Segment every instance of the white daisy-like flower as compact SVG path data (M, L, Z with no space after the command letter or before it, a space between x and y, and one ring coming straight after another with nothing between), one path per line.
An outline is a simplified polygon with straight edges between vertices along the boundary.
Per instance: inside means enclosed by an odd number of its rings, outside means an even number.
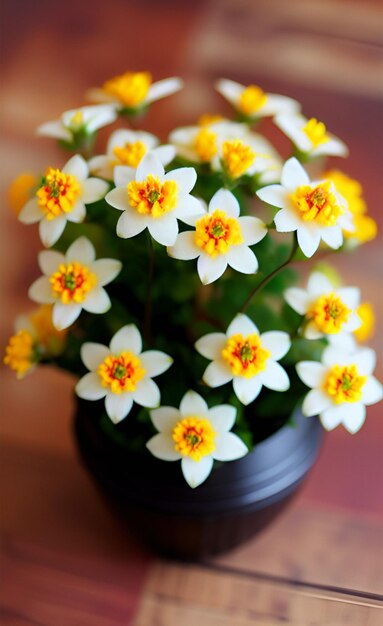
M271 331L260 334L255 324L245 314L238 314L230 324L226 333L211 333L200 338L195 345L197 351L203 356L212 361L204 372L203 379L206 384L211 387L217 387L232 381L234 390L241 403L246 405L253 401L259 394L263 385L273 390L280 391L286 391L291 384L285 371L277 361L287 353L291 345L290 337L286 332L278 331Z
M375 365L376 358L374 350L367 348L357 349L353 351L342 351L340 346L330 346L324 350L321 363L312 361L304 361L297 363L296 367L299 377L307 386L312 388L306 396L303 402L302 411L305 416L319 415L322 424L326 430L332 430L341 423L351 433L356 433L364 423L366 414L365 406L371 405L381 400L383 396L383 388L380 382L372 375Z
M176 148L178 155L184 158L197 163L210 163L219 152L219 148L223 141L228 140L239 139L245 136L250 132L245 124L237 123L225 119L221 119L210 123L178 128L173 130L169 136L169 140Z
M85 160L79 155L74 155L65 165L62 169L48 168L34 197L26 203L19 214L20 221L26 224L39 223L39 235L44 246L49 247L56 243L64 231L67 221L77 223L82 222L86 215L86 205L97 201L104 197L109 187L106 182L98 178L89 178L89 169Z
M151 453L157 458L167 461L174 461L181 460L181 466L184 477L190 487L195 488L207 479L212 469L214 460L223 461L229 461L241 458L247 454L248 450L242 440L235 433L228 432L232 427L236 418L236 409L230 405L219 405L209 409L204 399L198 394L192 391L188 391L181 400L179 409L169 406L164 406L150 412L151 418L159 433L151 438L146 444Z
M305 317L303 328L303 335L309 339L318 339L327 335L342 335L353 332L360 326L361 321L356 311L360 303L360 290L356 287L347 287L335 288L329 279L321 272L313 272L308 279L307 290L295 287L289 288L285 291L284 296L289 305L297 312Z
M308 119L299 113L286 113L277 115L274 122L291 140L301 153L309 154L312 157L323 156L325 155L346 157L348 154L348 148L342 141L333 135L327 132L325 124L315 118Z
M122 74L106 81L101 88L94 88L88 91L88 96L90 100L100 103L109 103L114 105L117 111L131 110L135 111L147 106L153 102L173 94L180 90L183 86L183 80L177 77L173 77L161 80L153 83L150 72L126 72Z
M153 239L163 245L171 246L175 243L178 233L178 224L177 219L184 221L195 215L203 214L204 210L202 203L190 194L198 176L193 168L179 168L166 173L157 155L149 152L143 158L137 168L134 181L130 172L123 168L116 168L115 177L116 188L109 192L105 199L112 206L122 212L117 224L117 235L123 238L130 238L140 233L147 227Z
M163 352L154 350L142 352L142 339L137 327L132 323L121 328L113 337L108 347L101 344L89 342L83 344L81 348L81 357L85 365L90 371L80 379L75 388L76 393L80 398L91 401L105 398L105 408L108 415L114 423L118 423L128 415L134 402L142 406L152 408L158 406L160 402L160 392L157 385L151 378L161 374L169 368L173 362L172 358Z
M255 217L247 216L239 217L240 209L238 201L230 191L223 189L219 189L210 201L208 211L204 216L193 218L194 231L186 231L179 234L174 245L168 248L168 254L173 258L187 260L198 258L197 270L202 283L208 284L218 279L224 272L228 265L237 271L247 274L255 273L258 268L257 258L249 246L258 243L267 233L267 227L261 220Z
M176 152L175 146L165 145L159 146L159 139L154 135L144 131L136 131L120 129L111 134L107 146L107 151L105 155L96 156L90 159L88 163L91 172L108 180L113 180L114 171L116 166L121 166L129 168L132 176L145 154L150 151L158 156L163 166L167 165L174 159Z
M290 158L282 168L281 184L264 187L256 192L257 196L262 200L281 209L275 216L274 220L277 232L288 232L297 231L298 243L306 257L310 257L315 253L319 246L321 239L330 247L336 249L343 244L343 229L352 231L353 227L351 214L348 210L346 201L338 193L333 183L329 180L311 182L305 170L296 158Z
M105 126L114 122L117 117L114 105L92 105L74 109L64 112L58 120L50 121L39 126L36 131L38 135L51 137L66 141L71 143L75 141L79 133L87 135L91 135L97 130Z
M274 116L280 113L294 113L300 110L300 106L298 102L291 98L281 95L266 93L259 87L255 85L246 86L231 80L225 79L220 79L215 86L218 92L238 111L247 118L254 119L270 116Z
M40 267L44 275L37 279L29 289L29 297L36 302L43 304L53 304L53 324L59 330L69 327L79 316L82 309L91 313L104 313L110 308L111 304L109 297L103 287L114 279L122 269L122 263L115 259L95 259L95 250L91 242L85 237L80 237L70 245L65 255L59 252L50 250L40 252L38 259Z

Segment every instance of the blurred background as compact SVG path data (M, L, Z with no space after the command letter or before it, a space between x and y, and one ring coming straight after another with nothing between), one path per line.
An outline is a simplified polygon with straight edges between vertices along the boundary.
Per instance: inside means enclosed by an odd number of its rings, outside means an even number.
M381 0L195 0L183 3L178 0L111 0L107 2L68 0L1 0L1 148L0 275L2 299L0 335L1 351L13 329L13 318L31 307L26 290L39 274L35 255L41 248L36 228L20 225L6 202L10 181L23 171L40 172L50 163L62 164L66 159L51 140L34 136L37 125L58 118L63 111L84 104L85 90L125 71L150 70L154 80L179 75L186 81L184 91L153 105L143 126L165 140L172 127L193 123L204 112L229 114L229 108L211 86L217 78L224 77L246 84L258 84L266 91L288 95L301 102L304 115L325 121L327 128L346 142L351 152L348 161L335 160L331 163L362 182L370 215L383 227L382 186L383 13ZM383 519L383 474L381 456L383 433L382 409L377 405L370 410L366 424L355 438L339 428L326 439L323 455L313 473L306 497L317 503L352 510ZM41 369L20 383L5 367L1 366L1 441L30 450L72 456L71 411L73 381L63 373ZM382 235L350 255L333 256L346 284L361 285L364 299L372 302L379 320L383 307L381 294ZM370 343L379 352L378 377L383 375L383 333L379 329ZM275 128L272 132L278 146L285 151L286 142ZM17 494L5 492L15 510ZM15 512L6 517L10 524L17 524Z

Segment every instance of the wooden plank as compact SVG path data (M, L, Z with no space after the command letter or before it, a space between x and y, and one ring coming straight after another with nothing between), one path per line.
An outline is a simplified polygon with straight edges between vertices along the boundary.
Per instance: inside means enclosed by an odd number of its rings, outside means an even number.
M287 579L322 585L335 588L340 587L370 593L383 594L383 531L381 520L359 518L354 514L352 518L345 512L338 512L317 507L310 507L302 502L291 506L287 511L260 535L241 547L213 560L214 564L232 567L243 572L258 572Z
M198 566L183 566L178 564L161 562L157 564L150 575L134 626L193 626L197 623L206 626L277 626L282 623L287 626L380 626L383 618L383 604L375 602L364 602L355 597L344 596L341 594L319 593L314 590L298 590L288 586L215 571L210 571Z

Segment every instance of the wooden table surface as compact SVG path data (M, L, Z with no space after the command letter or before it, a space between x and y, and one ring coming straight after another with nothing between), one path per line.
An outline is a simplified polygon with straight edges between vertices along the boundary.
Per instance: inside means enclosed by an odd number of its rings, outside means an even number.
M138 543L104 505L77 457L71 433L73 379L63 373L43 368L21 382L3 367L1 371L1 513L2 535L0 623L5 626L194 626L196 622L203 626L381 626L383 622L383 423L381 406L371 407L364 428L354 438L340 428L327 435L319 460L295 500L281 517L260 535L231 553L193 565L160 560ZM40 246L34 227L20 226L6 206L5 193L10 180L22 170L38 170L59 154L50 141L32 137L38 124L81 102L84 90L125 69L150 69L156 78L180 74L188 81L184 92L153 108L146 126L164 138L173 125L192 122L201 112L223 106L208 84L220 76L262 84L267 89L298 97L308 115L317 115L352 148L346 171L363 181L370 212L382 225L381 140L382 11L380 1L259 0L215 0L190 3L110 0L107 4L21 0L3 4L2 36L1 183L3 209L0 215L1 290L4 295L0 331L2 347L12 331L12 318L29 307L25 291L37 275L36 254ZM379 291L382 255L380 238L349 256L335 259L347 283L362 285L364 298L373 301L379 316L383 308ZM372 341L381 358L383 337L380 330ZM382 359L377 370L382 379Z

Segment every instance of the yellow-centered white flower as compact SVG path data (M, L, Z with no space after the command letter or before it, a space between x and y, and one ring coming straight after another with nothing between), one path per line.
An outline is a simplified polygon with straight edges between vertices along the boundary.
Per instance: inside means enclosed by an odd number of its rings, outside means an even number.
M298 313L305 317L302 329L305 337L309 339L318 339L324 336L342 335L352 332L361 326L361 321L356 311L360 303L360 290L356 287L345 287L335 288L329 279L321 272L313 272L308 279L307 289L292 287L285 291L284 296L289 305Z
M74 109L64 112L58 120L50 121L39 126L36 131L38 135L52 137L72 143L80 132L91 136L97 130L115 121L117 114L114 106L108 105L92 105Z
M328 132L324 123L314 118L309 119L298 113L286 113L277 115L274 122L291 140L300 152L310 155L311 157L326 156L324 155L346 157L348 154L348 148L341 140Z
M95 259L95 250L91 242L85 237L80 237L70 245L65 255L59 252L49 250L40 252L38 257L39 265L44 275L37 279L31 286L28 293L30 298L36 302L43 304L53 304L53 312L52 317L54 326L59 330L69 327L79 316L82 309L91 313L103 314L110 308L111 304L109 297L103 287L114 279L119 273L123 264L117 259Z
M89 90L87 95L93 102L113 104L117 111L131 110L135 111L147 106L153 102L173 94L180 90L183 86L183 80L177 77L173 77L161 80L153 83L150 72L128 72L115 77L106 81L101 88L94 88Z
M135 179L132 179L132 173L124 168L116 168L115 180L119 185L107 194L105 199L112 206L122 212L117 224L117 233L119 237L128 238L135 236L147 228L153 238L162 245L171 246L175 243L178 233L178 220L187 221L191 216L203 214L204 210L201 202L189 194L194 186L197 178L194 168L179 168L166 173L162 164L155 154L149 152L143 158L139 164L135 174Z
M230 405L219 405L209 409L204 399L198 394L192 391L188 391L181 400L179 409L169 406L164 406L150 412L152 421L159 433L151 438L146 444L151 453L157 458L167 461L174 461L181 460L181 466L184 477L190 487L195 488L207 479L213 467L214 460L223 461L229 461L241 458L249 452L241 439L233 433L228 432L234 424L236 417L236 409Z
M366 415L366 407L381 400L383 396L383 388L380 382L372 375L375 365L376 358L374 350L367 348L356 349L352 351L344 350L339 346L330 346L324 350L321 363L312 361L304 361L297 363L296 368L298 375L307 386L312 388L306 396L303 402L302 411L305 416L319 415L322 424L326 430L332 430L341 423L351 433L356 433L364 423Z
M118 423L128 415L134 402L142 406L152 408L158 406L160 402L160 392L157 385L151 378L161 374L169 368L173 361L171 357L161 351L153 350L142 352L142 339L137 327L132 323L121 328L113 337L108 347L102 344L87 342L81 346L81 357L85 365L90 371L81 378L75 388L76 394L81 398L92 401L105 398L105 408L109 417L114 423Z
M265 202L281 209L275 216L274 220L277 232L289 232L296 231L299 245L305 256L310 257L315 253L319 246L321 239L330 247L336 249L343 244L343 229L353 230L352 217L348 209L346 201L337 191L333 183L329 180L311 182L305 170L296 158L290 158L282 168L281 184L267 186L257 191L257 196Z
M41 183L34 196L24 206L18 216L21 222L26 224L39 223L39 230L40 238L44 246L49 247L58 241L64 230L67 222L80 223L86 218L86 204L90 204L103 198L108 190L109 186L105 181L98 178L89 178L89 169L85 160L79 155L75 155L60 169L49 167L42 178Z
M285 371L277 361L287 353L291 345L290 337L286 332L278 331L271 331L260 334L255 324L245 314L238 314L230 324L226 333L211 333L200 338L195 345L196 350L204 357L212 360L204 372L203 379L206 384L211 387L217 387L232 381L234 390L241 403L246 405L255 400L264 386L277 391L286 391L291 384Z
M108 141L106 154L96 156L90 159L88 163L90 171L94 174L108 180L113 180L116 167L128 168L132 178L134 177L134 173L143 157L150 151L157 155L163 166L165 166L172 161L176 153L176 149L170 145L165 145L159 146L159 139L152 134L144 131L136 131L120 129L112 133Z
M168 254L174 258L184 260L194 259L198 257L197 270L202 283L208 284L218 279L225 271L228 265L237 271L247 274L254 274L258 268L257 258L249 246L258 243L267 233L267 229L264 223L256 217L246 216L240 217L240 209L238 201L230 191L223 189L219 189L210 201L208 211L202 216L195 217L187 222L195 227L195 231L186 231L179 234L174 245L168 248Z
M250 85L246 86L231 80L225 79L221 79L217 81L215 86L217 90L237 111L247 118L254 119L278 115L276 114L287 112L292 113L297 112L300 108L299 103L293 99L285 96L269 93L265 93L258 85Z

